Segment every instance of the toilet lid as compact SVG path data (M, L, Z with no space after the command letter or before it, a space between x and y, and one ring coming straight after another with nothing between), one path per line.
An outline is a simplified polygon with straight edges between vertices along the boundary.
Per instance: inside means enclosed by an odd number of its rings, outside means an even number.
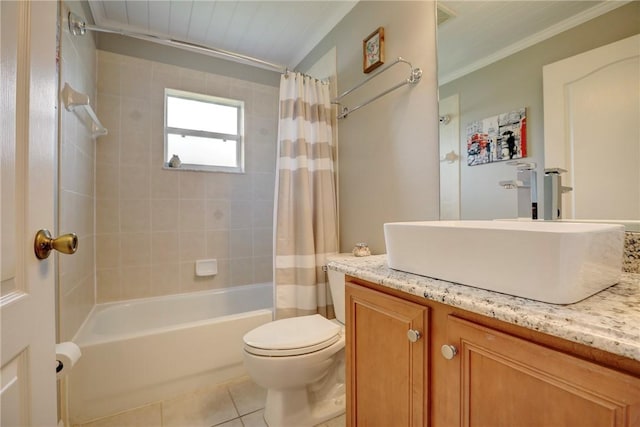
M303 349L309 347L317 347L320 343L322 348L338 339L341 326L328 320L319 314L278 320L257 327L244 336L244 341L246 345L255 349L274 350L284 350Z

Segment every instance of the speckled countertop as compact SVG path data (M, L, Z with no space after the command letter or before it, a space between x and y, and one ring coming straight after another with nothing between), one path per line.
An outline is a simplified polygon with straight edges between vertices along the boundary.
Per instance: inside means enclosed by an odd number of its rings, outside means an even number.
M620 283L577 303L566 305L555 305L503 294L423 276L406 273L391 269L387 266L385 254L358 258L350 255L340 255L331 258L327 266L331 269L381 285L438 302L517 325L640 361L640 274L624 273Z

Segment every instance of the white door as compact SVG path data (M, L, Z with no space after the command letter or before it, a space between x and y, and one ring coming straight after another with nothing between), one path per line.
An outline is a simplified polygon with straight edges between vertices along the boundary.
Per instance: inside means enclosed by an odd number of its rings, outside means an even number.
M2 427L19 426L55 426L57 422L56 409L54 256L40 262L34 255L33 243L36 232L42 227L53 231L56 139L56 108L57 90L56 67L56 41L57 1L26 2L1 0L0 5L1 32L0 45L0 236L0 276L1 380L0 423Z
M573 187L573 191L563 194L563 218L612 220L640 220L640 102L640 34L543 67L544 91L544 104L545 168L559 167L568 170L568 174L562 176L563 185Z
M439 100L439 114L440 118L439 133L440 175L440 220L455 220L460 219L460 155L459 116L459 99L458 94Z

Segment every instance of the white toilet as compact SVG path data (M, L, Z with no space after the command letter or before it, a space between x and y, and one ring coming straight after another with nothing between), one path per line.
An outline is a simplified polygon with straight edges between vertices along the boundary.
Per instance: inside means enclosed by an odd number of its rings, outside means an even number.
M310 427L340 415L345 412L345 393L344 354L345 343L344 274L329 270L328 274L331 293L334 304L336 319L328 320L319 314L278 320L263 325L247 333L244 337L244 364L254 382L267 390L267 396L264 417L269 427Z

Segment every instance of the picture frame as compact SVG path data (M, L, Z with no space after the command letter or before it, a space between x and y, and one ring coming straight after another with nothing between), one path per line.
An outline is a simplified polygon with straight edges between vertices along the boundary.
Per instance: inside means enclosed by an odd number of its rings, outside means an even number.
M363 73L369 73L384 64L384 27L379 27L363 40Z
M467 125L467 166L472 166L496 162L513 160L527 157L527 131L526 106L512 111L496 115L472 122Z

